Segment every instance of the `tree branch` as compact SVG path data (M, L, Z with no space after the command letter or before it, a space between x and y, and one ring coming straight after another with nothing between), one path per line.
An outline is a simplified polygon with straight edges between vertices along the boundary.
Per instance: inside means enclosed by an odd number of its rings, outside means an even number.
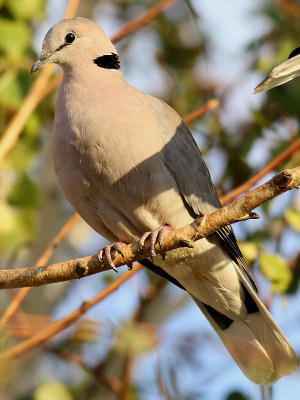
M142 14L131 20L120 29L117 34L116 34L110 39L113 43L117 42L143 26L147 25L149 22L157 17L166 9L170 7L180 0L162 0L146 11Z
M45 328L40 330L34 335L28 339L1 353L0 356L0 361L4 361L11 360L23 354L33 348L44 343L58 333L70 326L92 307L101 301L106 297L115 291L127 280L138 271L144 267L140 264L137 264L133 270L126 272L91 299L86 301L77 309L58 320L53 322Z
M300 139L297 139L288 147L259 171L248 179L247 181L242 184L223 196L222 195L221 202L223 205L233 200L233 199L249 190L268 173L274 170L282 163L286 160L300 148Z
M156 243L155 251L159 254L181 247L192 247L193 242L207 236L212 233L225 226L236 222L253 218L258 218L257 214L250 212L255 208L267 201L293 188L297 188L300 184L300 166L293 169L287 169L281 172L265 183L252 191L213 213L199 217L191 224L172 232L166 234L162 246ZM96 255L94 255L45 266L24 268L18 269L4 270L0 271L0 288L11 288L29 286L36 286L80 278L110 269L109 265L105 261L100 263ZM149 241L147 241L144 250L140 249L137 243L122 246L124 258L116 252L114 262L117 267L143 259L150 256L150 250Z
M76 212L67 222L61 229L50 243L44 252L34 265L36 266L43 265L47 263L55 250L75 224L80 220L80 217ZM29 292L32 287L23 287L16 295L6 309L0 319L0 328L5 325L12 316L19 308L21 304Z

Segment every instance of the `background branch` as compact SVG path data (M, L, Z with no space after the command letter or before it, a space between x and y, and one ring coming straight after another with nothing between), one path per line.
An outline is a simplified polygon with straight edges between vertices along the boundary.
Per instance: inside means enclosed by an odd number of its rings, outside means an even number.
M270 172L276 169L279 165L285 161L300 148L300 139L296 139L288 148L283 151L263 168L251 177L245 182L241 185L231 191L227 194L221 197L221 202L223 205L231 201L240 195L251 189L254 185Z
M167 234L161 247L157 243L155 249L158 254L181 247L191 247L193 242L202 238L214 232L224 226L240 221L259 217L250 211L267 201L293 188L297 188L300 184L300 167L292 169L287 169L281 172L265 183L252 191L211 214L199 217L191 224ZM97 256L93 255L46 266L6 270L0 271L0 289L29 286L36 286L73 279L77 279L110 269L109 265L105 262L99 263ZM131 263L150 256L149 241L147 241L144 251L140 250L137 243L122 246L124 257L117 253L114 260L116 267Z
M33 348L44 343L58 333L70 326L92 307L98 303L116 290L127 280L138 271L144 267L140 264L137 264L133 270L127 272L115 280L102 291L90 300L86 300L80 307L66 316L54 322L34 335L30 338L18 344L12 348L0 354L0 361L6 361L17 357L23 354Z

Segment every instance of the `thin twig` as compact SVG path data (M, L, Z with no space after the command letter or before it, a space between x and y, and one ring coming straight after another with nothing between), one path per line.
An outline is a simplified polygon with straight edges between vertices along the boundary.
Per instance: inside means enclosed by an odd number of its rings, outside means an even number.
M209 110L212 110L216 108L220 105L220 100L218 99L211 99L205 104L189 114L184 118L184 122L187 124L189 124L189 123L203 115L203 114Z
M163 0L158 3L141 15L134 19L133 19L123 26L119 32L110 39L114 43L129 35L141 27L147 24L152 20L159 16L164 10L170 7L180 0Z
M48 82L50 77L52 74L54 69L54 65L47 65L35 81L32 86L27 96L23 102L17 114L13 117L8 126L1 139L0 144L0 160L6 157L9 152L13 149L17 142L20 134L25 124L29 117L40 102L40 93L42 93Z
M108 377L100 374L98 370L94 368L87 365L79 354L71 352L71 351L65 348L54 348L49 346L45 346L46 350L50 352L53 352L65 360L83 369L87 373L93 376L96 381L100 381L116 393L119 394L123 387L123 383L118 379L112 377Z
M171 232L166 233L162 247L157 243L155 247L156 254L160 254L181 247L193 247L193 242L207 236L225 226L240 221L259 217L250 211L267 201L293 188L297 188L300 184L300 166L296 168L284 170L262 185L211 214L196 218L193 223L184 227ZM110 269L106 261L99 263L97 255L94 255L45 266L6 270L0 271L0 288L6 288L30 286L36 286L80 278ZM127 264L127 265L150 256L150 244L148 239L145 245L145 249L141 250L137 242L122 247L123 256L116 252L114 260L116 267Z
M279 0L279 3L283 10L285 11L293 17L295 18L299 18L300 16L300 9L299 5L295 4L294 1L295 0Z
M121 390L120 391L119 396L120 394L120 400L130 400L130 390L131 378L132 366L133 360L131 354L129 354L129 352L126 353L124 363L122 379L121 380L123 385Z
M136 273L144 267L140 264L136 264L133 270L128 271L115 280L102 291L90 300L86 300L79 308L70 313L66 316L52 323L47 327L41 330L30 338L18 344L12 348L0 354L0 361L10 360L20 356L33 348L44 343L55 335L68 327L81 317L85 313L95 305L119 288L123 283L129 279Z
M231 191L227 194L221 197L221 203L224 205L231 201L240 195L246 192L252 188L258 181L262 179L265 175L274 170L300 148L300 139L298 139L293 143L259 171L251 177L244 183Z
M80 2L80 0L72 0L70 1L69 2L67 8L65 12L64 18L72 18L76 15Z
M80 218L76 212L67 222L61 229L51 242L47 248L42 255L35 264L35 266L42 265L46 264L49 260L54 251L57 247L63 240L67 234L72 228ZM3 315L0 320L0 328L4 326L12 316L16 312L27 295L31 288L32 287L24 287L18 292L9 305L6 309Z

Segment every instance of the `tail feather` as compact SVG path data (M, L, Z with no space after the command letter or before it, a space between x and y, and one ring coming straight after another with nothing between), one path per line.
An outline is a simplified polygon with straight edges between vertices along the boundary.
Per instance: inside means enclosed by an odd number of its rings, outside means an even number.
M269 312L259 299L241 272L237 268L240 280L242 284L245 294L245 298L244 302L247 302L248 316L243 320L232 320L225 316L217 312L217 313L194 296L192 296L199 307L213 327L236 362L248 378L258 384L266 385L270 385L275 382L281 377L289 374L293 372L297 369L297 357L292 347L278 326Z

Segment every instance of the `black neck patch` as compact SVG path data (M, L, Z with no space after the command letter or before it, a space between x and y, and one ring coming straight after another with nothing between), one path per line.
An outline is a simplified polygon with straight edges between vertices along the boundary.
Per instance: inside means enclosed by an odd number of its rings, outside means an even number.
M96 65L101 68L110 69L114 69L119 70L120 68L120 63L118 55L115 53L111 53L109 54L108 54L97 57L93 60Z
M296 56L300 54L300 47L297 47L297 48L293 50L290 54L288 58L289 59Z

